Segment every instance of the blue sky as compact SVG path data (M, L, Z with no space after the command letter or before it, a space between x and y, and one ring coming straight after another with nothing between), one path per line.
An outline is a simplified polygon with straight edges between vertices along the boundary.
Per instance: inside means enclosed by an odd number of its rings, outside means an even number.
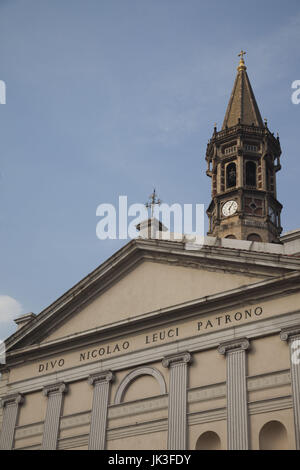
M215 121L221 126L232 87L241 48L247 51L246 62L250 79L263 117L267 117L270 130L280 133L283 151L282 170L278 175L278 198L284 205L282 220L285 231L300 227L299 195L299 136L300 106L291 103L291 83L300 78L300 4L298 0L223 1L179 0L0 0L0 77L7 85L7 103L0 106L0 339L16 331L12 318L30 311L38 313L123 245L125 241L99 241L96 236L96 208L101 202L117 204L119 195L127 195L129 203L145 202L154 185L165 203L203 203L207 206L210 200L210 181L205 174L205 149Z

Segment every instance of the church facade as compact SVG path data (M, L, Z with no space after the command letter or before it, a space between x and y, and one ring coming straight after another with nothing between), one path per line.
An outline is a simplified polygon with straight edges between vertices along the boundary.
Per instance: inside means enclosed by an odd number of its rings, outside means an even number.
M187 236L177 241L147 234L132 240L105 262L38 315L26 314L16 320L18 330L6 340L7 362L1 368L0 394L2 399L0 449L106 449L111 450L134 449L200 449L300 449L300 229L282 235L280 216L282 207L277 198L276 175L280 168L280 143L262 120L246 70L242 51L236 79L222 129L215 129L206 151L207 173L212 180L212 199L207 212L210 222L208 234L202 247L192 243Z

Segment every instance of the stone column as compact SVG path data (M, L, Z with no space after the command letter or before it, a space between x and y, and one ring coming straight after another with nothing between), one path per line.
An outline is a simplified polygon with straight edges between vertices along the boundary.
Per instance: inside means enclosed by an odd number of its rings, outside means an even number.
M3 415L2 428L0 440L0 450L9 450L13 448L14 442L15 429L17 422L19 410L19 406L24 402L24 398L22 394L16 393L2 398L1 406L3 407Z
M43 394L48 397L48 399L45 422L44 423L44 429L42 445L42 450L55 450L57 447L58 436L59 432L60 420L62 410L63 400L64 395L67 391L67 385L62 382L44 387Z
M108 406L110 383L114 377L111 371L100 372L100 373L91 375L89 378L89 384L94 387L93 402L92 407L90 431L89 442L88 448L91 450L105 450L107 420Z
M248 413L246 374L246 351L249 346L249 342L247 338L243 338L220 344L218 350L220 354L226 355L227 371L227 446L229 450L247 450L249 446Z
M289 328L285 328L281 330L280 338L284 341L288 342L290 350L290 358L291 380L293 403L293 407L295 430L296 449L300 451L300 325Z
M186 450L187 441L186 437L187 417L187 366L191 361L191 355L187 352L169 356L163 359L163 366L170 369L169 392L168 417L168 450Z

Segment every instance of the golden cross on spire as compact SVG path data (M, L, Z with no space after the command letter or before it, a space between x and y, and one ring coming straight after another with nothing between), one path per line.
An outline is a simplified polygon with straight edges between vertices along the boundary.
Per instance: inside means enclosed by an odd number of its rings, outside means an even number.
M244 60L244 57L243 56L247 53L245 51L241 50L241 52L237 55L242 58L240 59L243 60Z
M237 71L246 70L245 62L244 61L244 56L246 53L245 51L241 50L241 52L237 55L241 58L240 59L239 65L237 69L239 70Z
M153 218L155 205L160 205L162 201L157 197L155 187L153 191L153 192L149 197L149 201L145 204L146 208L151 208L151 218Z

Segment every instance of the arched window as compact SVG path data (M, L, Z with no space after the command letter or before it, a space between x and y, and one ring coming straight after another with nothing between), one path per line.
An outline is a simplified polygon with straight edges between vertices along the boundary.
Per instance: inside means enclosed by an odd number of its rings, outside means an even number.
M246 185L249 186L256 186L257 182L256 181L256 163L251 161L248 161L246 164Z
M224 238L229 239L235 239L237 238L233 235L228 235Z
M217 433L216 433L212 431L207 431L202 434L198 439L196 445L196 450L221 450L221 442L220 438Z
M236 185L236 165L235 163L231 163L227 165L226 170L226 187L228 188L237 186Z
M118 388L116 392L115 399L115 404L119 404L123 402L127 390L134 381L137 386L134 394L144 393L144 397L152 396L160 394L163 395L167 392L164 378L161 373L156 369L152 367L145 366L136 369L132 371L123 379ZM150 376L150 379L143 382L137 379L143 376ZM131 397L127 395L127 401L131 401ZM151 379L157 379L152 382Z
M284 425L280 422L275 420L266 423L262 428L259 435L259 446L260 450L288 450L288 442L287 431Z
M252 233L253 234L249 234L247 238L248 241L258 242L262 242L262 240L260 236L258 234Z

